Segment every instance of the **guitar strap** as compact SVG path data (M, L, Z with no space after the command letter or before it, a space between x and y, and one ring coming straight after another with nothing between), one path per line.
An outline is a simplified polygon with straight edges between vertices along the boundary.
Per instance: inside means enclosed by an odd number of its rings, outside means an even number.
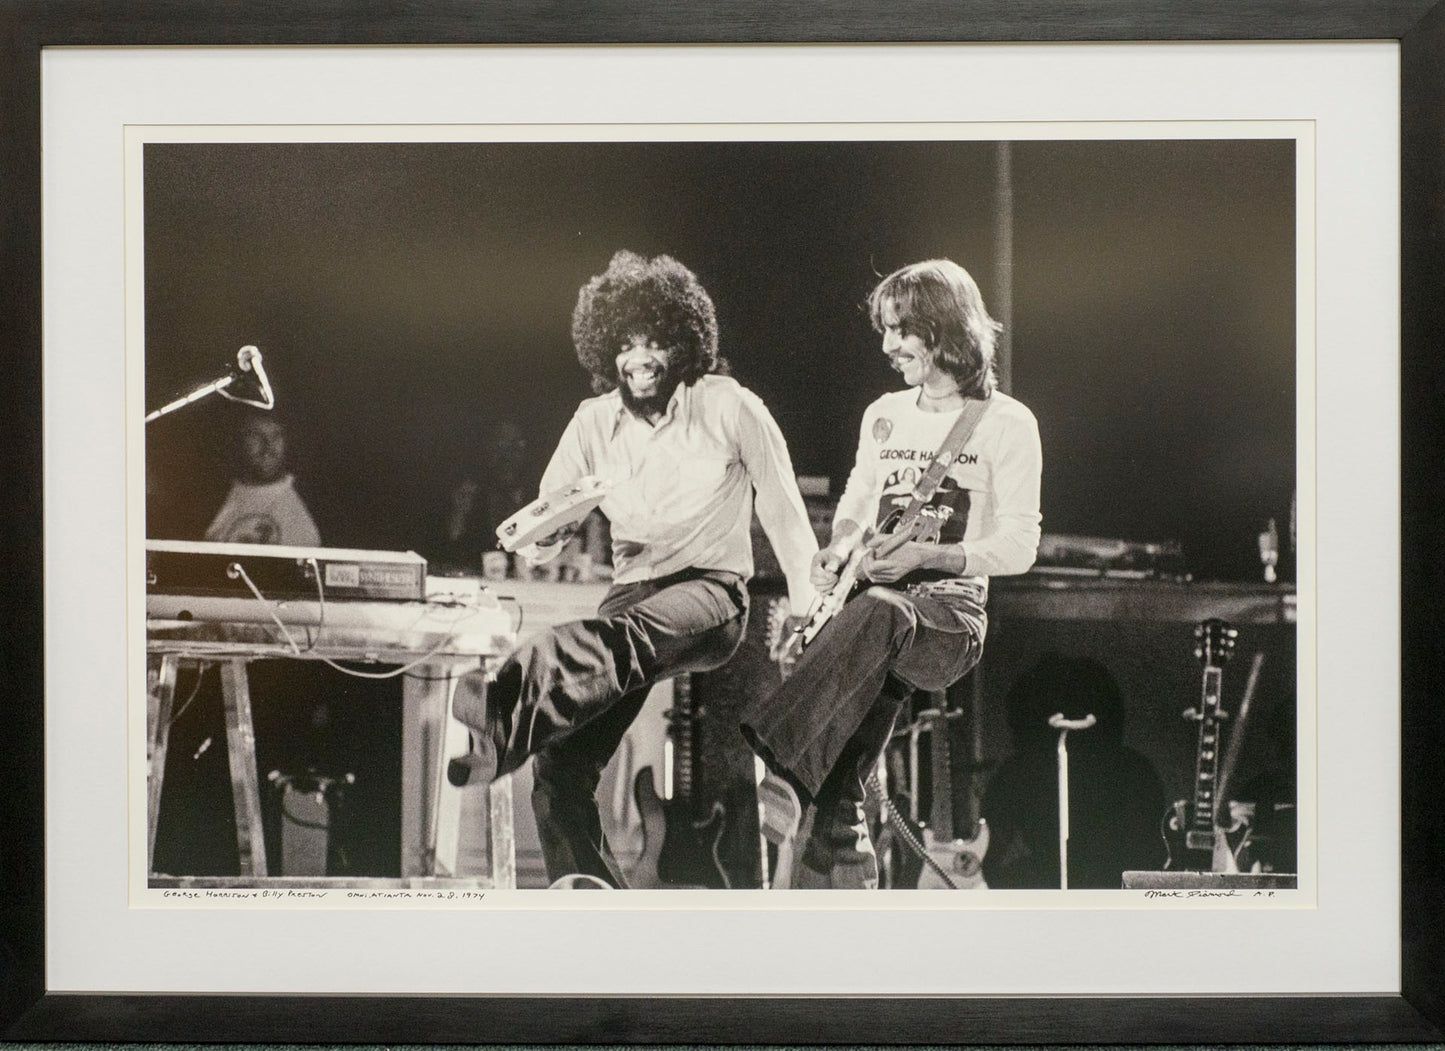
M990 404L989 400L969 398L938 450L930 464L911 493L911 498L895 529L895 533L911 528L942 482L948 469L959 454Z

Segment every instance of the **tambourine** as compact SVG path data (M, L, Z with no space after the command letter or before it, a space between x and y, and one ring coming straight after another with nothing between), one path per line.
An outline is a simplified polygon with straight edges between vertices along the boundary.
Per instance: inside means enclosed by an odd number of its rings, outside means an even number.
M575 482L543 495L514 514L497 527L496 534L503 550L511 552L545 538L563 527L581 520L601 503L612 487L612 483L589 474Z

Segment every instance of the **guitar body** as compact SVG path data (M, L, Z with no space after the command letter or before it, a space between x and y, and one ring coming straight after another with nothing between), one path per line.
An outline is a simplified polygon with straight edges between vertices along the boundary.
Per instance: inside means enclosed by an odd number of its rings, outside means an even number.
M632 871L628 875L629 886L641 889L657 888L662 885L659 864L667 831L666 809L662 800L654 788L652 767L640 768L635 777L633 789L634 799L640 814L643 836L643 847L642 852Z
M731 886L719 854L725 829L726 809L716 801L706 810L694 797L695 762L694 749L695 723L701 713L693 707L689 676L681 675L673 680L673 706L668 712L668 754L673 796L665 800L655 789L652 767L643 767L635 776L633 789L641 820L643 835L643 853L628 878L630 885L639 888L678 887L725 889Z
M1189 800L1177 800L1166 814L1161 824L1161 834L1165 842L1167 858L1163 869L1173 871L1194 871L1232 873L1239 872L1238 856L1249 829L1242 824L1233 829L1215 827L1212 836L1195 834L1189 827Z
M919 714L928 727L929 746L932 776L932 803L928 826L923 829L922 844L928 857L939 869L925 863L921 869L917 885L919 889L951 889L964 890L987 889L981 865L989 845L989 825L977 814L971 791L965 794L969 810L956 821L953 804L955 775L952 741L953 732L944 694L939 693L937 705ZM972 832L967 838L956 835L959 828ZM948 875L946 881L938 870Z
M1214 871L1217 835L1210 835L1207 842L1202 842L1197 834L1192 830L1190 819L1190 800L1176 800L1161 822L1161 832L1168 854L1163 869L1173 871L1194 871L1205 872Z
M708 814L700 818L679 802L663 800L655 790L651 767L645 767L638 772L634 782L634 796L642 819L643 851L628 879L634 888L683 887L725 889L728 885L719 854L725 827L725 811L721 804L715 803Z
M924 829L923 844L928 855L943 871L947 872L957 890L987 889L982 870L982 862L989 845L989 831L987 823L980 819L977 825L978 832L970 839L945 839L936 837L932 829ZM930 866L923 865L917 885L919 889L950 889Z

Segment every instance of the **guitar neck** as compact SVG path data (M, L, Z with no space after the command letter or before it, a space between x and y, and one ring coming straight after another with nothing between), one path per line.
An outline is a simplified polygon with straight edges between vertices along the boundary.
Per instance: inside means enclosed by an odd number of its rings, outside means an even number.
M930 730L930 747L932 782L932 804L930 810L930 824L936 836L952 840L954 834L952 758L949 722L941 695L940 705Z
M1219 726L1221 716L1220 701L1221 697L1222 669L1216 666L1209 666L1204 669L1193 806L1190 826L1191 832L1213 835L1217 820L1217 787Z
M693 753L694 715L692 703L690 676L682 673L672 680L673 704L667 715L669 723L668 734L672 744L671 768L672 776L672 799L685 803L691 800L693 793Z

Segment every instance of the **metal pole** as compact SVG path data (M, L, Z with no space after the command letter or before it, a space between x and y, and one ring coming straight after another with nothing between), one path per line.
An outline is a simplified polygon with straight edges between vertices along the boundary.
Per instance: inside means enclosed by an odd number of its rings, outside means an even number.
M1049 726L1060 730L1057 747L1058 765L1059 843L1061 889L1068 890L1067 853L1067 844L1069 836L1068 762L1066 740L1069 730L1083 730L1092 727L1097 719L1092 713L1080 720L1069 720L1061 713L1057 713L1049 718Z
M1012 393L1013 274L1013 204L1012 143L1005 141L996 144L995 269L997 289L991 305L993 316L1003 326L997 342L995 363L999 388L1006 393Z

